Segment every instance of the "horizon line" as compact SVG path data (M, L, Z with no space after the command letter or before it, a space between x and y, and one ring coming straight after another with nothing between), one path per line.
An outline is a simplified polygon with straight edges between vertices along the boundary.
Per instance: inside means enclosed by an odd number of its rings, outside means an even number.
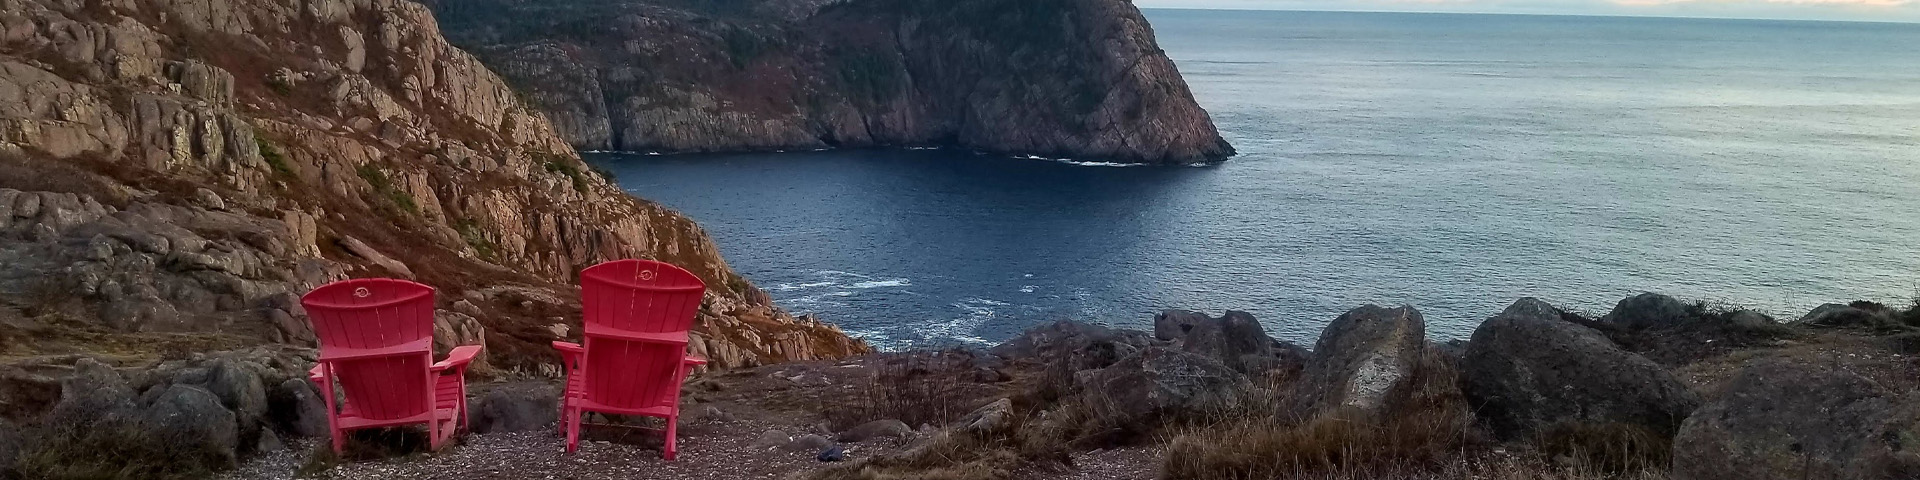
M1806 19L1802 18L1707 16L1607 13L1565 13L1509 12L1443 11L1397 10L1328 9L1268 8L1182 6L1137 7L1143 10L1189 10L1212 11L1324 13L1375 13L1398 14L1467 15L1498 15L1554 17L1582 17L1697 20L1761 21L1780 22L1841 23L1920 25L1920 18L1909 20Z

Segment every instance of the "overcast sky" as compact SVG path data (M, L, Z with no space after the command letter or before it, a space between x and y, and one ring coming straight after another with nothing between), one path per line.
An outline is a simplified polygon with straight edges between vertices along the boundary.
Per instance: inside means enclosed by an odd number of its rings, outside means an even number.
M1145 8L1198 8L1369 11L1496 13L1664 16L1828 20L1920 22L1920 0L1135 0L1136 5Z

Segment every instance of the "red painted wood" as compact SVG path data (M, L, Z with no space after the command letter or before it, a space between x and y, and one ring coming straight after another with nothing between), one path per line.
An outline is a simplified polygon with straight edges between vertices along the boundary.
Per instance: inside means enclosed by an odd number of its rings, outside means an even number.
M648 260L622 260L595 265L581 272L584 340L578 354L562 349L571 368L562 405L563 427L568 433L568 452L577 446L580 415L587 411L660 417L668 419L669 432L677 431L679 387L687 372L686 344L690 328L704 296L705 284L696 275L673 265ZM664 456L670 460L675 454L673 433L668 434Z
M432 338L435 289L425 285L396 279L354 279L321 286L301 298L321 345L322 373L314 379L327 394L329 417L336 452L340 450L346 429L409 424L428 423L432 446L440 446L464 421L464 360L437 374L432 368ZM344 397L331 395L336 381Z

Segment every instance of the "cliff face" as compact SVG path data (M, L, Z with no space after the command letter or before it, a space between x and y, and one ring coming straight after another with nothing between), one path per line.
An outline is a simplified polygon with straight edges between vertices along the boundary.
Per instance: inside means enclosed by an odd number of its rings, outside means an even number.
M429 8L405 0L0 0L0 266L0 337L25 337L26 342L0 342L0 357L75 352L141 355L272 342L311 343L296 296L326 281L365 276L402 276L437 286L442 299L436 325L443 344L485 342L496 366L542 368L549 340L578 334L577 291L568 287L577 268L613 258L653 258L685 266L711 285L692 348L726 366L845 355L866 349L830 326L790 316L729 268L700 228L682 215L627 195L582 162L547 120L474 57L444 41Z
M443 0L432 3L446 20L452 40L474 50L552 118L564 138L579 148L677 152L791 149L899 145L943 145L993 152L1155 163L1195 163L1221 160L1233 153L1154 39L1151 26L1126 0L855 0L837 3L814 0L742 0L719 2L652 0L517 2L505 0Z

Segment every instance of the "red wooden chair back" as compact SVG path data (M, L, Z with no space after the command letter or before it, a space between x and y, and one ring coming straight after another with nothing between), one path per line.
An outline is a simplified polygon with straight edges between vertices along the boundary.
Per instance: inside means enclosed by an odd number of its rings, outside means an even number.
M641 260L624 260L600 264L585 270L581 275L586 351L584 382L587 397L600 404L623 409L642 409L674 404L679 392L679 375L685 353L687 334L702 302L705 285L698 277L679 267L660 262Z
M432 360L431 342L435 291L432 287L402 280L388 279L354 279L322 286L304 296L302 300L321 345L323 357L362 354L367 356L332 362L332 369L351 405L361 417L376 420L400 419L427 413L434 405L432 377L428 370Z

